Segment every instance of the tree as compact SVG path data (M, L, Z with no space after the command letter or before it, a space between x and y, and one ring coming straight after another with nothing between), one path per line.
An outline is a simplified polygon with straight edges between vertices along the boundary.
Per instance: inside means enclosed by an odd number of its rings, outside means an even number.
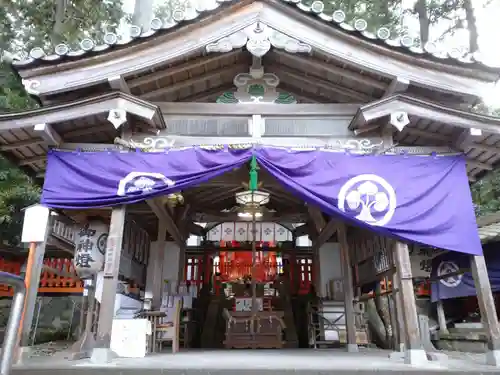
M65 43L72 48L78 48L78 42L87 36L100 43L104 33L116 31L124 16L122 9L122 0L4 0L0 9L0 55L5 56L5 50L15 54L25 53L34 47L42 47L50 54L58 43ZM0 157L0 243L17 245L20 240L23 216L23 208L39 201L40 195L40 187L17 167ZM37 103L25 91L20 81L5 60L0 66L0 112L18 111L36 107Z

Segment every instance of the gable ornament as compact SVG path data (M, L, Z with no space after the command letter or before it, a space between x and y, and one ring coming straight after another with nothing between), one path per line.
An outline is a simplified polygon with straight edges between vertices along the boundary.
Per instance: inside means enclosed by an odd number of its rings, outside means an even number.
M264 56L272 47L283 50L289 53L309 53L313 50L310 45L288 36L260 22L256 22L242 30L236 32L217 41L206 46L207 53L226 53L236 49L245 47L254 56L260 58Z

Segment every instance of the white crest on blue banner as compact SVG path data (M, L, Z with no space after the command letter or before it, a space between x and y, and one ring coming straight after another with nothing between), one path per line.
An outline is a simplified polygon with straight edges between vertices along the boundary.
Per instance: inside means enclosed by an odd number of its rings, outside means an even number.
M455 262L447 260L449 261L441 261L437 269L437 276L440 277L458 272L460 269L458 265ZM448 277L440 278L440 283L447 287L452 288L459 286L462 281L463 274L456 274Z
M124 178L119 181L117 192L117 196L124 196L128 194L139 193L137 192L146 193L152 191L159 183L163 184L168 187L172 186L176 183L160 173L142 172L131 172Z
M357 212L355 218L359 220L375 226L384 226L391 220L395 212L396 206L396 194L394 189L386 180L379 176L372 174L363 174L349 179L341 188L338 194L338 208L342 211L348 213L353 212Z

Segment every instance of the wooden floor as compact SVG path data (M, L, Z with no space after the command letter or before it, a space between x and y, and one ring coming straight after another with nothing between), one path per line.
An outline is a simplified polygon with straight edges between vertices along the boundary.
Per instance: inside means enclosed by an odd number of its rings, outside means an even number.
M485 365L484 354L450 353L447 360L432 362L419 366L406 365L401 360L388 359L389 351L366 349L358 353L348 353L341 349L314 350L310 349L283 349L281 350L240 350L188 351L175 354L169 353L154 354L142 359L119 358L107 365L95 365L86 360L77 361L55 360L49 357L29 359L24 365L15 365L12 375L69 375L76 374L85 375L90 374L129 375L157 375L161 374L176 375L214 375L275 375L297 373L301 375L358 374L389 373L464 374L500 373L500 369Z

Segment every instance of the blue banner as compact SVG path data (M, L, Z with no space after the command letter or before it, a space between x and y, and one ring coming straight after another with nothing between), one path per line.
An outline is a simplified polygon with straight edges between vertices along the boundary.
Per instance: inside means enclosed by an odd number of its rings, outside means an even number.
M470 269L471 265L469 255L453 252L449 252L433 259L432 264L431 278L440 277L451 273L451 275L432 282L431 291L431 298L432 302L440 300L462 297L475 296L476 292L474 281L471 272L466 272L462 274L457 274L459 270ZM500 292L500 242L488 244L484 246L484 255L486 263L492 291L495 292Z

